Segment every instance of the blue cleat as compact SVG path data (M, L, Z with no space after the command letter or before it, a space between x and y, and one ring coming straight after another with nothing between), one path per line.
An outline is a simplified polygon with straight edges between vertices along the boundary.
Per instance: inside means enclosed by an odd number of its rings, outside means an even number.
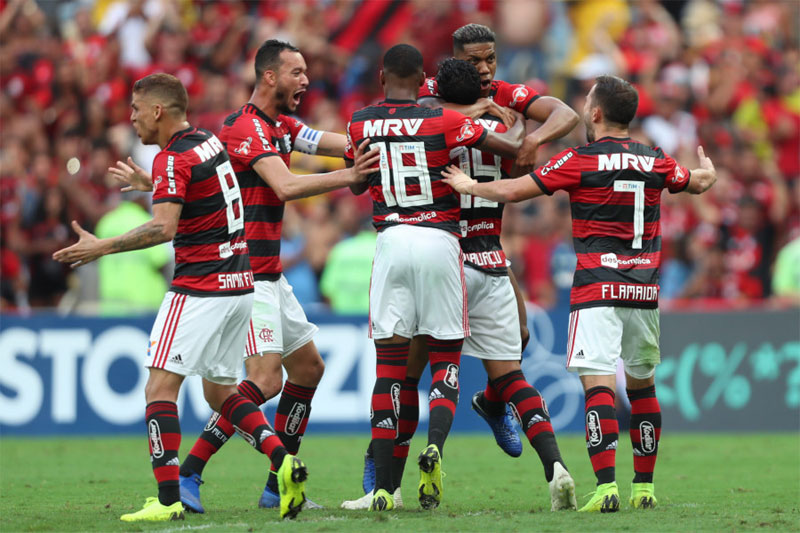
M373 492L376 480L374 459L367 454L364 456L364 468L362 480L362 487L364 491L364 494L369 494Z
M504 414L500 416L491 416L485 411L481 405L483 400L483 391L477 391L472 398L472 409L488 423L493 432L497 444L508 455L514 457L519 457L522 453L523 449L521 441L514 425L513 418L510 409L506 405Z
M180 476L180 500L186 510L197 513L202 514L204 513L204 508L201 504L199 490L200 486L203 482L199 474L193 474L190 476Z
M280 495L272 490L266 485L259 500L258 507L261 508L278 508L280 505ZM302 506L302 510L319 509L323 509L324 507L306 498L306 499Z

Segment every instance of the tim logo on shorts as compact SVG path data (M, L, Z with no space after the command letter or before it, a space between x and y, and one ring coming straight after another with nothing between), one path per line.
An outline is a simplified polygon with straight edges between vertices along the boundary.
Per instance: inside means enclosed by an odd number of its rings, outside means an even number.
M655 429L652 423L648 421L644 421L640 423L640 436L641 448L644 453L652 453L656 450Z
M393 383L391 387L391 398L394 412L395 416L399 417L400 413L400 403L401 385L398 383Z
M602 441L602 430L600 424L600 419L598 413L593 410L586 413L586 426L588 438L588 446L598 446Z
M148 424L148 433L150 441L151 450L151 454L154 459L158 459L164 456L164 450L159 423L155 420L150 420Z
M303 404L295 402L287 418L286 429L287 435L295 435L299 429L306 412L306 406Z
M458 377L459 369L458 365L451 364L448 365L446 374L444 378L445 384L454 389L458 389Z

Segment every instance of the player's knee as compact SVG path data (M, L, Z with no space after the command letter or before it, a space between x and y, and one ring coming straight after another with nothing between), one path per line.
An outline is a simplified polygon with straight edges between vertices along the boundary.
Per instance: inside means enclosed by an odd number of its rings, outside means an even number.
M321 357L308 358L302 365L293 365L287 372L289 380L298 385L309 387L316 387L321 380L325 369L325 364Z
M643 364L639 365L632 365L624 367L627 375L637 381L652 382L656 367L652 364ZM642 385L646 386L653 383L645 383Z

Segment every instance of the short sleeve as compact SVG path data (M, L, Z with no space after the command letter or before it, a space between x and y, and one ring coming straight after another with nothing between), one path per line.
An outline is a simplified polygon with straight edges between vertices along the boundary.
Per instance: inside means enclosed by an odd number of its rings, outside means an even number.
M154 160L152 170L154 192L153 193L153 203L169 202L184 203L187 186L191 179L191 166L180 154L161 151Z
M690 178L690 171L686 168L682 166L669 156L665 154L664 159L659 162L659 166L662 167L661 171L666 173L665 182L665 186L671 194L681 192L688 186Z
M454 148L460 146L465 146L470 147L479 144L485 139L487 132L483 126L475 122L468 117L452 110L443 109L443 123L445 139L447 148Z
M578 160L578 156L574 149L568 149L556 155L544 165L536 169L531 175L532 179L536 182L544 193L551 196L556 190L568 190L580 185L581 174Z
M284 115L280 115L278 120L284 121L288 128L293 146L295 140L305 126L303 122L295 118Z
M426 78L423 84L420 88L418 92L418 99L428 97L439 98L438 87L435 78Z
M261 118L248 114L240 117L229 129L226 141L230 158L251 167L261 158L271 156L279 156L280 154L267 138L268 126Z
M523 84L509 84L502 81L498 88L498 93L495 99L498 104L508 107L526 116L528 107L540 96L536 90Z

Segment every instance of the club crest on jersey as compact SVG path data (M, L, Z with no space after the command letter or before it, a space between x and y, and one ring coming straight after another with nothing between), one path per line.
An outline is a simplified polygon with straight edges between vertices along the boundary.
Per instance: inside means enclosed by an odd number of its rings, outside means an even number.
M513 90L512 94L512 98L511 105L515 105L523 101L527 98L528 94L528 88L522 85L519 85Z
M468 121L463 124L459 133L456 139L457 142L462 142L465 140L472 138L475 134L475 130L472 122L468 120Z
M295 402L287 418L286 426L285 430L287 435L295 435L299 429L306 412L306 406L300 402Z
M458 388L458 379L459 369L458 365L453 364L449 364L447 368L446 374L443 380L445 384L451 388L456 389Z
M391 398L394 412L397 417L401 416L400 415L400 401L401 385L396 382L391 385Z
M672 183L676 183L680 181L684 176L684 175L680 167L676 167L675 172L675 173L672 179Z
M248 155L250 151L250 146L252 142L252 137L247 137L247 139L240 144L238 148L233 151L236 153L242 155Z
M164 456L164 448L160 428L157 420L149 420L148 427L148 433L150 441L151 450L151 454L154 459L158 459Z
M261 329L258 336L264 342L270 343L274 342L273 330L265 327Z
M434 79L428 79L427 81L426 79L427 88L431 95L437 96L438 94L436 83Z

